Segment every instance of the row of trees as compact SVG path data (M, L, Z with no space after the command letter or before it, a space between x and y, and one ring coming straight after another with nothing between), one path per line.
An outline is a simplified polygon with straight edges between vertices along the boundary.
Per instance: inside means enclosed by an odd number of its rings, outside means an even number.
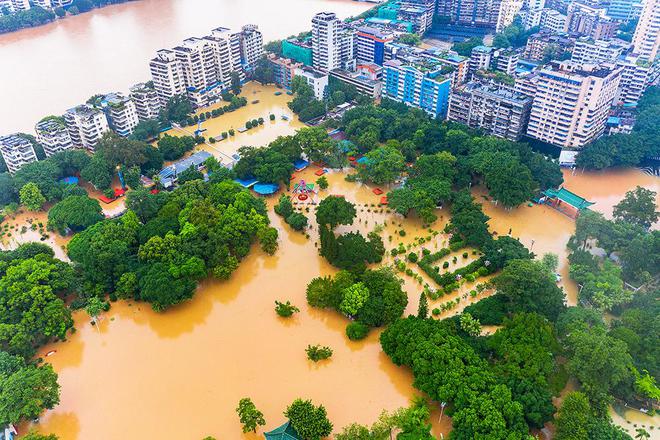
M558 164L533 151L527 144L513 142L489 136L483 137L463 126L430 119L424 112L390 100L383 100L380 106L361 106L348 111L342 119L342 127L359 152L365 153L365 164L358 167L358 178L380 184L390 183L397 179L405 167L405 161L413 162L417 160L410 173L412 178L403 190L393 194L396 209L403 213L415 209L425 220L433 221L432 210L438 204L446 201L452 188L466 188L472 183L483 182L494 199L507 207L514 207L530 199L537 190L561 185L563 178ZM513 175L517 177L513 180L509 177Z
M341 165L344 159L341 149L337 142L330 138L324 129L316 127L300 129L294 136L281 136L267 146L259 148L251 147L241 147L239 151L240 159L233 168L237 176L242 179L255 178L262 182L281 183L288 185L292 173L294 169L293 164L303 153L309 160Z
M0 426L30 420L38 417L43 409L52 408L59 403L59 387L56 374L50 365L42 365L31 359L38 347L55 339L64 339L73 325L71 314L65 303L66 297L76 289L75 274L70 265L55 258L51 248L45 244L30 243L19 246L16 250L0 252L0 325L3 329L0 339L0 397L3 403L0 407Z

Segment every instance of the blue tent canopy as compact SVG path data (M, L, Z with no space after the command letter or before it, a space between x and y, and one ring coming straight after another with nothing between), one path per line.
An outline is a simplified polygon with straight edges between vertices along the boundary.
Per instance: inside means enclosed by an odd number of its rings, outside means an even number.
M79 183L79 181L78 177L72 176L67 176L69 177L64 177L59 180L61 183L75 185Z
M253 186L253 189L257 194L262 195L270 195L276 193L279 189L279 185L277 184L268 184L258 183Z
M233 180L238 183L245 188L249 188L253 186L258 183L258 180L255 178L241 179L237 178Z
M294 167L296 171L300 171L303 170L309 166L309 162L305 160L301 159L298 159L294 161Z

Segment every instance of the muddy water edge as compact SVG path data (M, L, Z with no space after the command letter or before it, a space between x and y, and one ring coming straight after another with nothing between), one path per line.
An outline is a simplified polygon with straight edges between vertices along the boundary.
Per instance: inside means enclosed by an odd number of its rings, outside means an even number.
M310 398L325 405L337 431L351 422L372 423L383 409L392 410L405 405L416 393L409 370L395 366L380 349L377 330L362 342L349 341L343 332L348 321L334 312L307 307L304 288L312 278L336 272L317 253L318 238L312 229L309 238L292 230L270 211L271 221L280 233L280 248L274 257L265 255L255 248L227 283L209 280L200 285L194 299L164 313L155 313L144 303L116 302L95 329L83 313L75 313L76 331L66 342L51 344L42 349L39 355L55 350L47 359L57 371L62 389L60 405L45 413L35 428L44 433L55 432L62 440L177 437L195 439L211 435L221 438L259 438L241 433L235 410L239 398L249 396L263 412L270 428L283 422L282 410L296 397ZM536 206L505 210L486 199L484 190L476 187L473 194L482 201L492 231L517 237L537 254L557 252L568 303L575 305L577 290L568 278L565 245L574 230L574 222L551 208ZM288 113L286 95L275 97L273 89L249 85L243 90L248 100L260 102L205 123L210 136L243 125L247 119L265 117L264 126L219 143L202 147L221 158L243 145L262 145L280 135L292 134L301 123L282 120L279 115ZM404 219L376 206L381 196L373 195L372 187L344 181L345 172L330 172L330 188L319 195L340 194L358 205L358 220L350 229L365 232L385 223L382 233L387 250L401 243L406 246L429 234L415 218ZM634 170L565 174L565 187L596 203L593 208L609 216L613 205L638 184L659 192L658 180ZM304 349L309 344L329 345L335 352L330 361L314 364L306 359ZM408 313L416 312L421 285L415 279L402 274L409 297ZM274 300L289 300L302 311L287 321L274 313ZM433 412L435 436L451 431L450 419ZM445 246L447 237L439 233L423 245L432 250ZM445 208L432 228L440 232L450 216ZM317 180L311 168L297 176L308 181ZM300 210L313 218L313 206L298 204ZM440 317L460 312L469 299ZM430 304L430 308L454 298L450 295ZM271 125L266 116L271 112L279 116ZM387 257L383 264L392 264L393 258ZM272 209L274 197L267 202ZM397 231L406 230L403 238Z

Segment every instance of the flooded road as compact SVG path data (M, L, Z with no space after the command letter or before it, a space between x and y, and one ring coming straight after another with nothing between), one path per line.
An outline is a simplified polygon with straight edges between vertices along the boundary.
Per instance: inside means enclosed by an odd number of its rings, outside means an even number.
M94 94L115 91L127 92L130 85L150 79L148 63L158 49L173 47L187 37L207 35L215 27L238 27L250 23L258 25L266 41L283 38L310 29L313 15L322 11L332 11L342 18L359 14L374 5L369 3L344 0L141 0L107 7L54 22L50 24L0 36L0 135L20 131L32 132L35 124L43 117L50 114L61 114L67 109L84 102Z
M164 438L200 439L208 435L226 439L259 439L259 435L242 435L235 411L239 398L250 397L264 414L270 430L284 421L282 412L295 397L309 398L325 406L337 432L352 421L370 425L383 409L392 410L406 405L415 392L409 370L395 366L380 349L377 331L373 331L365 341L351 342L343 332L348 321L335 312L307 307L304 288L313 277L333 274L336 270L317 254L317 234L311 230L309 238L292 230L270 210L271 220L280 233L279 251L270 257L255 248L228 282L208 281L201 284L194 299L165 313L155 313L145 304L116 302L96 329L83 312L75 315L77 331L65 342L43 347L41 355L55 349L57 353L47 358L58 373L62 391L60 405L44 414L37 427L42 433L55 432L61 440ZM337 229L368 231L382 224L382 238L388 251L400 244L420 252L423 246L433 251L447 245L447 237L440 232L449 218L448 209L438 211L439 220L428 230L415 218L405 219L378 206L380 199L369 186L344 181L344 171L326 174L331 186L315 199L339 193L358 205L356 225ZM509 212L482 198L483 191L477 187L476 193L490 219L491 230L517 237L539 255L548 252L558 253L569 304L575 304L577 290L567 277L565 244L574 230L574 221L546 206L522 206ZM565 174L567 188L596 203L593 208L610 216L613 205L638 184L659 191L657 180L634 170L591 174ZM205 136L218 134L255 117L288 113L285 96L275 97L274 89L249 85L243 90L249 102L256 98L261 102L205 123ZM262 145L279 135L290 134L301 126L299 122L278 120L214 145L213 154L229 154L242 145ZM406 313L415 313L423 282L427 282L418 266L408 265L423 281L401 273L410 300ZM304 348L309 344L329 345L335 352L330 360L316 364L306 359ZM290 301L302 310L289 320L276 316L274 300ZM438 422L438 410L433 413L434 436L447 435L451 428L449 416ZM467 294L472 286L463 286L459 291L430 303L430 309ZM295 175L309 182L316 181L315 166ZM439 317L457 313L473 299L469 298ZM459 266L477 257L471 254L464 260L458 251ZM306 205L297 204L312 220L313 206L305 212ZM387 256L382 264L392 264L395 258ZM419 237L433 237L420 246ZM271 208L275 197L267 200Z

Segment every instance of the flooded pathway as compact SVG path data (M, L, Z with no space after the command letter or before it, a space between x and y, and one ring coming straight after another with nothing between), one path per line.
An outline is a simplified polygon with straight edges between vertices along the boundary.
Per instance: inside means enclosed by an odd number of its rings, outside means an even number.
M392 410L406 405L415 392L409 370L395 366L380 349L377 330L362 342L350 342L343 332L348 321L334 312L309 308L305 300L305 287L312 278L331 274L337 271L317 254L315 233L310 231L310 238L292 230L270 211L271 220L281 236L278 253L269 257L255 248L228 282L208 281L201 284L194 299L165 313L155 313L145 304L118 302L103 316L98 330L84 313L75 314L77 332L65 342L45 346L40 354L56 350L48 359L58 373L62 391L60 405L44 414L38 426L39 431L56 433L62 440L136 438L168 438L201 439L209 434L221 439L259 439L259 435L242 435L235 409L240 398L250 396L265 416L268 429L280 425L285 407L298 396L325 405L336 432L351 422L371 424L383 409ZM575 304L576 292L567 275L565 244L574 230L574 221L545 206L521 207L508 212L480 197L481 189L475 189L490 219L491 229L501 234L511 233L538 254L549 252L558 253L569 304ZM327 174L331 187L320 195L341 194L359 205L355 228L365 232L386 221L382 236L388 251L400 242L405 246L429 234L416 219L405 219L376 206L380 199L369 186L346 182L341 172ZM636 170L600 174L566 174L566 187L596 203L594 209L610 214L612 205L637 184L659 191L657 180ZM204 123L210 134L217 134L250 118L289 112L283 105L290 96L275 97L271 88L245 88L246 97L258 90L260 103ZM272 124L215 145L229 152L242 145L260 145L301 126L298 122L277 120ZM314 364L306 359L304 348L309 344L329 345L335 351L330 361ZM403 274L409 298L408 313L416 313L421 284ZM274 300L290 301L302 310L288 321L275 315ZM435 436L449 433L450 421L446 415L439 424L437 411L433 414ZM442 247L446 238L441 233L425 246L432 250ZM442 211L432 229L441 230L449 215ZM297 175L315 182L314 168ZM405 238L397 233L404 228ZM394 261L387 257L385 265Z

